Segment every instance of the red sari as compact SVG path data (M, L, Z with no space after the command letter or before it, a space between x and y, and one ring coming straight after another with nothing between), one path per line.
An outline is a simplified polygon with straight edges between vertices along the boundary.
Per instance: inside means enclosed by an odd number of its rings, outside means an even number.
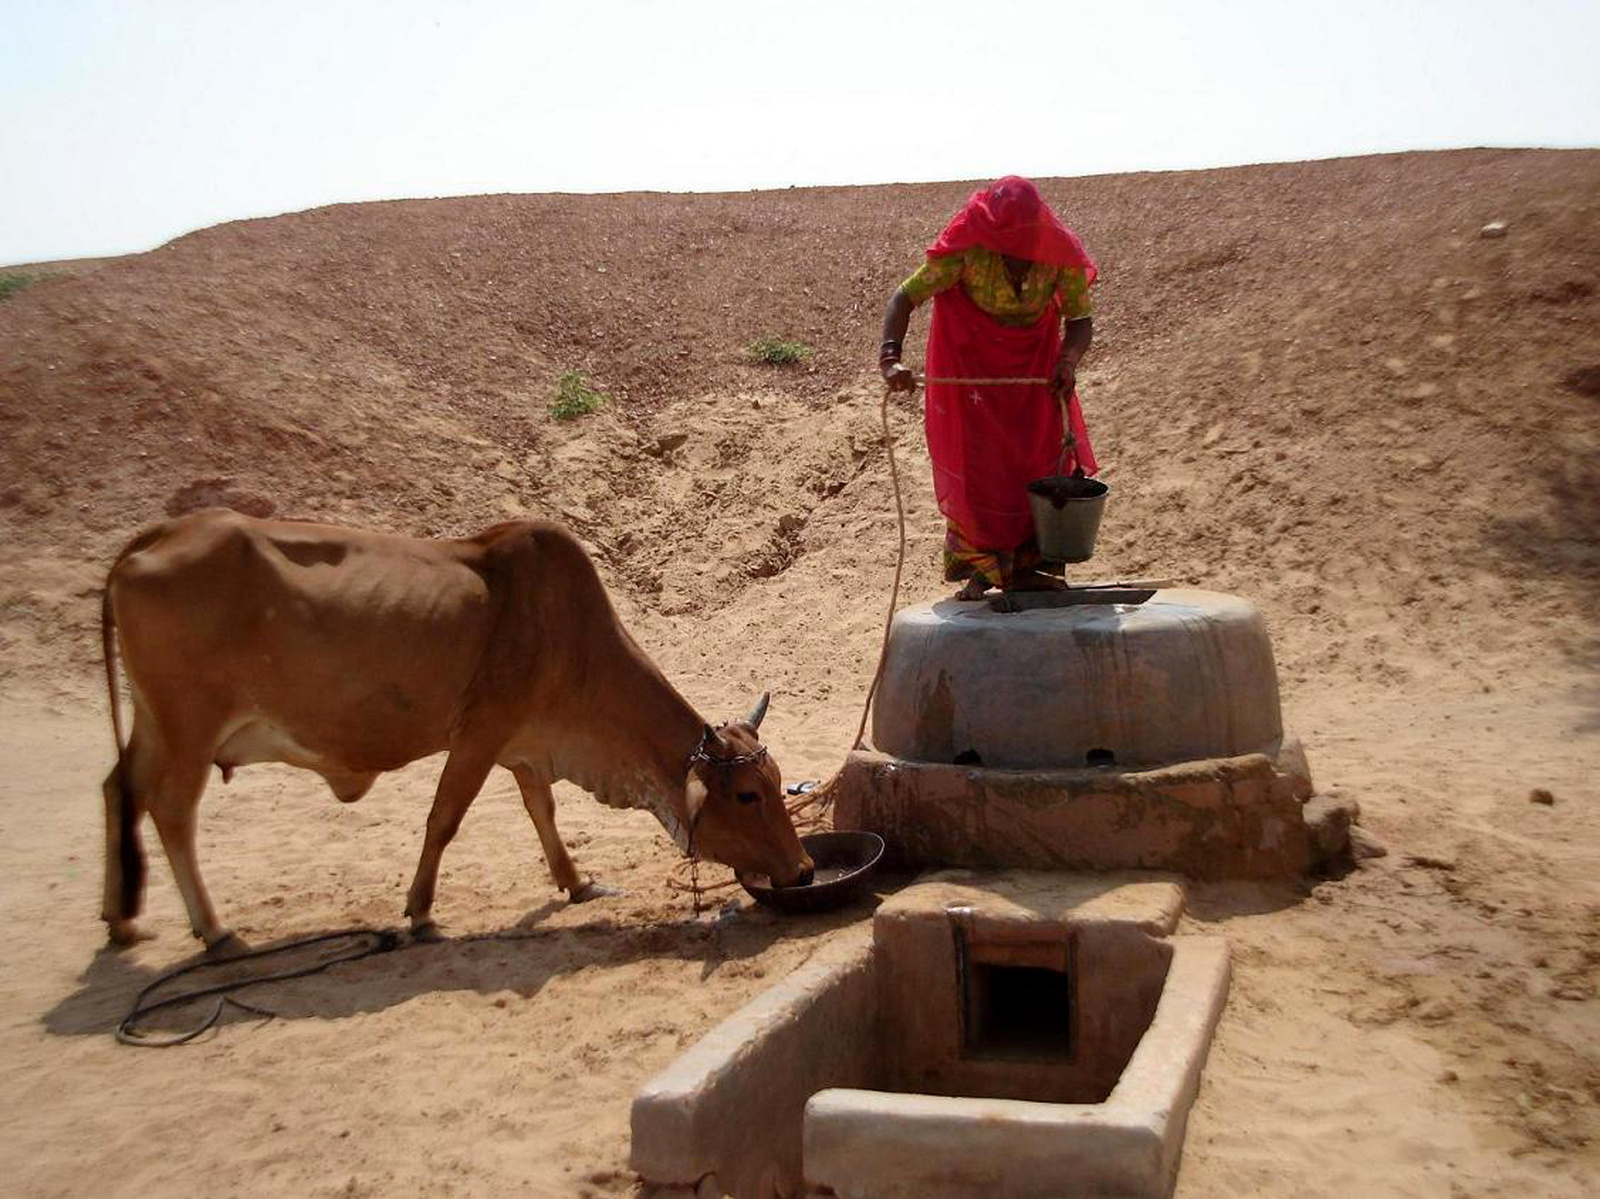
M950 525L945 574L952 580L980 575L991 584L1008 586L1013 573L1034 568L1038 562L1027 492L1028 483L1054 472L1062 448L1062 407L1048 385L928 385L925 422L938 504ZM1031 325L1006 325L990 316L958 285L935 294L925 371L930 378L1051 377L1060 351L1060 307L1054 300ZM993 252L1054 266L1081 268L1092 282L1097 270L1077 237L1056 218L1030 182L1011 176L972 196L927 252L930 259L980 246ZM1094 474L1098 468L1075 391L1066 405L1076 444L1064 467Z

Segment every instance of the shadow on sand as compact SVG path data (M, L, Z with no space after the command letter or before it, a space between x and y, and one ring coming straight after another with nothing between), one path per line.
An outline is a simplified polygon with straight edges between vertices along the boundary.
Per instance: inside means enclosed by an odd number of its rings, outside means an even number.
M1592 601L1600 582L1600 462L1553 455L1529 462L1528 470L1540 474L1549 498L1542 511L1516 511L1490 519L1485 528L1485 544L1492 558L1519 576L1540 579L1570 592L1578 618L1557 631L1564 651L1592 681L1600 677L1600 606ZM1600 682L1591 681L1577 698L1587 712L1579 731L1600 732Z
M546 925L548 918L568 905L555 899L526 914L515 925L496 931L417 942L402 934L397 948L349 962L335 961L319 973L283 981L261 981L235 992L239 998L284 1020L328 1020L379 1012L429 994L460 991L533 997L552 979L568 973L623 966L651 958L700 963L702 980L710 978L723 964L756 957L784 937L814 938L869 917L877 898L868 897L838 911L816 916L780 916L758 908L743 908L731 917L690 917L661 923L635 923L603 916L577 924ZM160 968L135 962L132 953L107 946L97 951L82 974L76 991L57 1002L41 1019L48 1032L60 1036L110 1035L130 1011L141 991L170 970L199 964L199 968L152 992L151 1001L225 982L296 970L347 954L356 942L343 940L295 949L264 959L211 961L199 953ZM216 1000L201 998L141 1019L140 1029L160 1036L192 1028L204 1019ZM251 948L265 950L340 930L306 930ZM228 1005L217 1022L217 1027L264 1018Z
M282 1020L330 1020L380 1012L430 994L468 991L487 996L508 993L527 1000L553 979L572 972L620 967L651 959L698 963L704 981L725 964L758 957L783 938L815 939L869 918L883 896L917 879L913 874L894 874L881 879L876 892L834 913L786 917L758 907L743 907L729 919L704 916L644 924L601 914L581 923L548 923L569 905L551 899L502 930L417 942L402 934L398 948L349 962L336 961L320 972L296 979L254 982L235 994ZM200 953L160 966L138 962L133 953L106 946L95 952L74 989L41 1018L46 1030L58 1036L109 1036L132 1008L139 993L168 971L193 965L200 967L152 993L153 1000L215 984L299 969L347 954L357 942L346 940L289 950L265 959L211 961ZM1309 891L1304 881L1280 883L1224 882L1187 884L1187 914L1201 923L1224 924L1233 917L1268 913L1303 904ZM193 1028L205 1018L215 1000L201 998L141 1019L140 1029L159 1037ZM1168 877L1144 872L1083 877L1084 899L1128 881ZM261 951L338 931L314 928L252 946ZM223 1009L216 1028L264 1018L230 1006ZM972 872L951 871L957 879Z
M1300 906L1306 902L1314 882L1340 879L1352 872L1348 863L1341 863L1328 873L1308 878L1279 881L1233 881L1191 882L1187 884L1185 910L1187 916L1202 923L1225 925L1231 918L1269 914Z

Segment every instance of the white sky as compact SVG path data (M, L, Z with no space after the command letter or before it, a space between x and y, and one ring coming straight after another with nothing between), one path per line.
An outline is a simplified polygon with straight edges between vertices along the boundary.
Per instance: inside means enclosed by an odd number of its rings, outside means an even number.
M496 192L726 189L1163 169L1471 145L1600 146L1600 4L1595 0L1343 0L1184 0L855 2L432 0L0 0L0 263L137 251L214 222L350 200Z

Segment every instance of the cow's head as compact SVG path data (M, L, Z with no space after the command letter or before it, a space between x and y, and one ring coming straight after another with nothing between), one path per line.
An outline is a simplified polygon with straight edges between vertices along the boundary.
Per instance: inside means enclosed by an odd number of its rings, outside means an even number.
M812 878L814 865L800 843L784 801L779 768L761 744L757 733L770 699L764 693L747 720L730 722L717 729L706 726L699 746L690 759L686 791L692 851L729 866L741 874L765 874L777 886L806 885Z

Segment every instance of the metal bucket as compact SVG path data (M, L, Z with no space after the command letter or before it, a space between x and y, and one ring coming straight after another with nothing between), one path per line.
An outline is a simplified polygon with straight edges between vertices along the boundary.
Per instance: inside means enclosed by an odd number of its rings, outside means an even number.
M1109 487L1102 482L1079 475L1055 475L1039 479L1029 485L1029 499L1041 556L1046 560L1065 563L1083 562L1091 559Z

